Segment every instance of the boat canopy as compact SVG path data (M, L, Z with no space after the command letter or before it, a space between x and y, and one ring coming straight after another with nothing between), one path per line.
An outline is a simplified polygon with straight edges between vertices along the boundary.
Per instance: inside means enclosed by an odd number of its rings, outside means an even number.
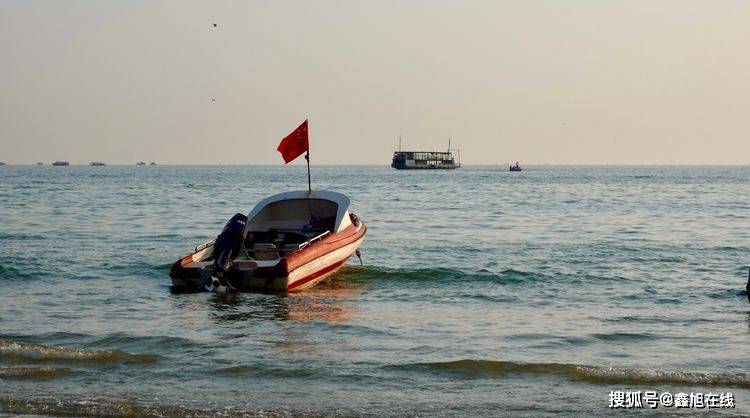
M351 222L348 212L350 201L345 195L331 191L320 190L318 191L293 191L281 193L263 199L256 205L248 215L246 231L267 231L271 229L286 229L293 230L309 228L329 229L333 232L338 232L349 226Z

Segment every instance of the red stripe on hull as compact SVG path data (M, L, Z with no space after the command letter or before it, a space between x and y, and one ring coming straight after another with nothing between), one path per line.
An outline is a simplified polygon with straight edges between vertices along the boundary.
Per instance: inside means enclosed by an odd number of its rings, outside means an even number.
M342 266L348 259L351 255L344 259L315 272L301 279L296 281L286 289L291 292L292 290L313 280Z
M367 229L366 225L362 224L360 228L351 225L340 232L328 235L320 241L310 244L302 250L288 255L284 258L280 264L280 268L285 269L286 273L289 274L298 268L305 265L314 260L324 256L356 241L362 238L366 233Z

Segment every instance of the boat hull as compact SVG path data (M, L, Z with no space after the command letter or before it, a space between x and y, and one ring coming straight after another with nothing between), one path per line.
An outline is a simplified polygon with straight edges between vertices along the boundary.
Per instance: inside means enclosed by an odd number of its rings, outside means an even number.
M307 245L304 249L287 255L272 265L262 264L253 260L236 260L233 267L225 276L229 283L238 290L255 290L293 292L310 288L339 270L363 243L367 228L360 220L358 225L351 225L340 232L329 235L319 241ZM201 260L209 256L212 250L211 245L185 257L174 264L170 272L173 285L178 288L195 289L200 287L210 275L211 265L201 264Z

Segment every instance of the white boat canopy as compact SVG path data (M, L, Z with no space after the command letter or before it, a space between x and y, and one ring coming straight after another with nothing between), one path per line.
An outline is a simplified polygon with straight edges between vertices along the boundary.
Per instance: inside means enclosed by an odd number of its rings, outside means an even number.
M338 232L348 227L351 223L348 211L350 200L343 194L331 191L319 190L310 192L306 191L293 191L280 193L261 200L248 215L246 231L267 231L271 229L300 229L317 223L321 225L327 224L332 226L332 232Z

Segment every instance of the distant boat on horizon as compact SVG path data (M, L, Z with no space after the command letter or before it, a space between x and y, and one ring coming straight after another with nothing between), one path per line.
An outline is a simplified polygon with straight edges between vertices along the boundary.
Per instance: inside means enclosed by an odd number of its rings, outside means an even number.
M460 167L460 152L458 149L452 150L450 145L451 141L449 137L448 149L446 152L434 151L401 151L401 138L399 138L399 150L394 152L391 167L399 170L422 169L455 169ZM458 156L458 163L453 154L454 150Z
M56 161L51 165L56 166L68 166L70 165L68 161Z
M517 161L515 164L510 166L508 171L515 172L519 172L523 170Z
M7 164L3 162L0 162L0 166L3 166Z
M95 161L90 163L90 166L105 166L106 164L102 162L98 161Z
M141 166L145 166L146 164L145 162L141 161L136 163L138 164L136 165Z
M158 165L156 163L152 161L152 163L151 161L149 165L152 166Z
M36 164L37 166L41 166L45 164L42 162L37 162Z

